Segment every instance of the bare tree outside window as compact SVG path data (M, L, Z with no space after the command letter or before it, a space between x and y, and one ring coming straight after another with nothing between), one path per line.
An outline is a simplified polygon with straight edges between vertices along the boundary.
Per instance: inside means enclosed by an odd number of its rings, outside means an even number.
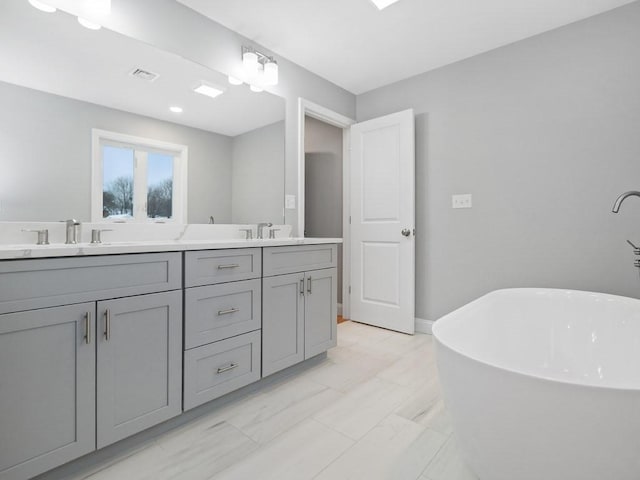
M121 176L110 182L103 192L103 218L109 217L115 215L129 215L133 216L133 178L129 176Z

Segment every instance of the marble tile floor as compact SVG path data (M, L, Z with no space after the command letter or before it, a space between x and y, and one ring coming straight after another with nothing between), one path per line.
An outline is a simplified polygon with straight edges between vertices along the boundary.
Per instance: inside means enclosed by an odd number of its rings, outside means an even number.
M329 480L478 480L462 463L456 450L449 419L441 398L431 336L420 334L409 336L352 322L338 325L338 346L328 352L327 359L312 368L280 380L144 444L135 450L75 476L72 480L304 480L308 479Z

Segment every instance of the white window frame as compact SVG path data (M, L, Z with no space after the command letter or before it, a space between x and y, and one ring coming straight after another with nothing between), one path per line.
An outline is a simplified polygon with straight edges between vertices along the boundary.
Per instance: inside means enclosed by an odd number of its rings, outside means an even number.
M184 145L98 129L92 129L92 170L91 213L92 223L187 223L187 179L188 147ZM146 205L147 189L134 190L134 218L129 220L103 218L103 169L102 144L121 144L133 147L139 147L146 150L160 151L174 154L173 175L173 191L172 218L159 220L147 218ZM143 152L137 152L135 162L134 177L145 179L141 182L146 184L146 160L147 154ZM134 185L138 184L134 179Z

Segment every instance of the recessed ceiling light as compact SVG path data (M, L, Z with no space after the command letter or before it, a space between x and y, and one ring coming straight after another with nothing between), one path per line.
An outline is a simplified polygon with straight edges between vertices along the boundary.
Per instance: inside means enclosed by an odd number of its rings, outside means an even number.
M199 86L194 88L194 92L214 98L224 93L224 90L203 83Z
M45 3L41 2L37 0L29 0L29 2L33 7L37 8L37 9L47 13L52 13L56 12L57 9Z
M228 78L229 83L233 85L242 85L244 82L240 79L231 75L229 75Z
M82 17L78 17L77 19L80 24L84 27L93 30L97 30L101 29L101 25L97 23L88 20Z
M183 112L183 108L182 108L178 106L172 106L168 109L172 112L178 114Z
M379 10L381 10L395 3L400 0L371 0Z

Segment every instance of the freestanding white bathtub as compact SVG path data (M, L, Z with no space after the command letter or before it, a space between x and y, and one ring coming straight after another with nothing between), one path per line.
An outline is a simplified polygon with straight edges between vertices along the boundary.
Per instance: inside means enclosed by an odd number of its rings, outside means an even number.
M640 300L597 293L547 289L509 289L494 291L439 319L432 328L437 347L437 362L446 403L451 413L455 433L461 454L480 480L640 480Z

